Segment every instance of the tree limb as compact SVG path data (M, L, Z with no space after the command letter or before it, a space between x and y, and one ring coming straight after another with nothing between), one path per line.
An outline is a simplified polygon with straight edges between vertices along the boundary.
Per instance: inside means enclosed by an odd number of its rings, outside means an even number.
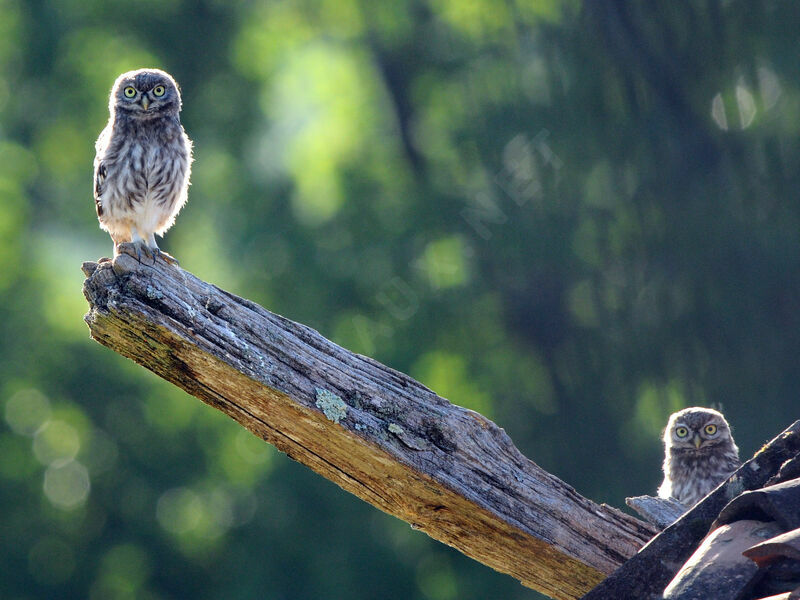
M243 426L344 489L473 558L557 599L579 598L634 554L656 531L646 523L580 496L575 490L522 455L501 428L475 412L453 405L412 379L369 358L345 350L304 325L297 324L160 261L151 266L123 253L112 262L84 263L84 293L91 307L85 318L94 339L138 363L235 419Z
M688 508L672 498L667 499L645 495L626 498L626 504L651 523L662 529L670 525L678 519Z

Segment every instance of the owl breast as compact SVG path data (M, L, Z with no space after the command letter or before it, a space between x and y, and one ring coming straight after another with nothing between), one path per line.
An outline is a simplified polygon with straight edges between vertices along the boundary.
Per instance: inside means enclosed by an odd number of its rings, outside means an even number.
M175 216L185 202L187 194L190 148L188 140L179 124L150 121L140 127L116 127L105 152L98 155L98 160L106 170L98 205L101 224L110 232L125 238L128 231L135 229L141 233L150 232L161 234L172 225Z
M669 471L671 486L671 496L687 506L692 506L725 480L739 465L738 456L728 452L724 453L699 456L678 454L672 457Z

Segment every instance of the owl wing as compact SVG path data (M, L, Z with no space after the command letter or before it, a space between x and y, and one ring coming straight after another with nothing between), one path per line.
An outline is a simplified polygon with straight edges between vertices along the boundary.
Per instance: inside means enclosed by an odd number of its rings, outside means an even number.
M107 167L104 161L98 161L95 168L94 185L94 198L98 217L103 216L103 209L101 199L103 190L103 186L107 176Z
M94 164L94 181L93 192L98 217L103 216L103 209L101 199L105 182L108 174L108 168L104 157L106 148L108 144L109 126L107 126L101 133L95 145L96 149L96 154Z

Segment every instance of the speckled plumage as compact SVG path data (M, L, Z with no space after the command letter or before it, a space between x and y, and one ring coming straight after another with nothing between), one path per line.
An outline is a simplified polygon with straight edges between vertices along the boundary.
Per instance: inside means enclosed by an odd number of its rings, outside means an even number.
M121 242L133 242L139 255L142 250L155 256L160 254L154 235L162 236L173 224L177 214L186 202L192 158L191 143L180 122L181 97L176 83L170 75L158 69L142 69L121 74L113 86L109 101L110 121L97 139L94 166L94 196L100 227L109 232L114 242L114 255L119 254Z
M732 437L729 425L722 414L716 410L698 407L691 407L672 414L664 433L665 457L663 465L664 479L657 493L660 497L676 499L687 507L691 507L731 475L741 464L737 447Z

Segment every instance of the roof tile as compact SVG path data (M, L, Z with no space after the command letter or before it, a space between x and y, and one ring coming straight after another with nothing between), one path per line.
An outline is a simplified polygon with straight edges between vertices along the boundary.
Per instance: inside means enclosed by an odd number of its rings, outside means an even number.
M782 531L777 523L751 520L743 520L721 526L709 534L663 592L663 599L668 600L706 600L710 598L725 600L740 598L742 593L750 586L760 568L741 553L756 543L773 537Z
M743 554L755 562L761 567L769 564L778 558L785 557L800 560L800 528L794 530L780 535L763 542L759 543L744 551Z
M782 532L800 528L800 478L774 485L751 491L746 491L735 498L726 506L722 510L712 527L743 519L772 520L777 521L782 527Z

